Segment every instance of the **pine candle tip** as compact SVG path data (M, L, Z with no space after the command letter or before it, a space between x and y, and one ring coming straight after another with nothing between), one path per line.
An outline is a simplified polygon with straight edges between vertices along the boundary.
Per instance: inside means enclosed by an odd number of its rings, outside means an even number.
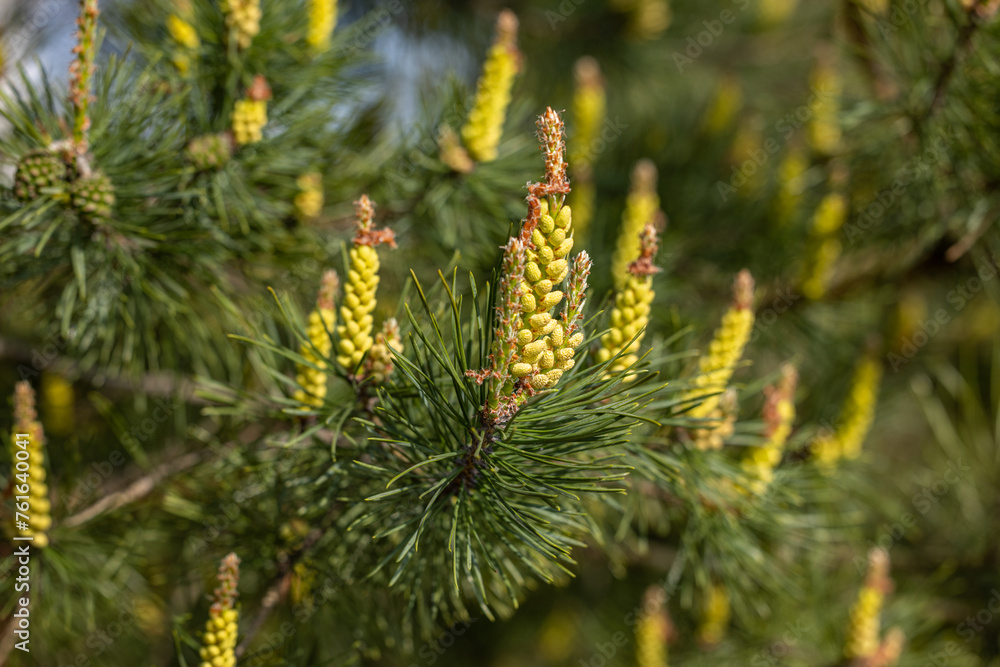
M639 276L645 276L655 274L662 270L653 263L656 254L659 248L659 238L655 223L646 223L639 235L640 239L640 256L628 265L628 270L632 275Z
M380 333L388 339L398 338L400 331L398 321L393 317L389 317L383 323L382 328Z
M384 384L392 373L394 369L394 363L393 352L400 353L403 345L397 320L393 318L387 318L383 323L380 331L375 336L374 343L366 357L365 376L371 378L376 384Z
M793 406L794 397L798 380L798 374L796 368L791 363L785 363L781 369L781 375L776 385L765 388L765 401L763 409L763 418L767 428L766 433L770 438L781 428L783 424L794 418L794 412L786 414L787 406Z
M317 308L324 309L330 309L334 308L335 296L339 289L339 276L335 269L329 269L323 273L320 283L320 287L317 298Z
M575 258L571 269L568 275L567 296L566 310L564 316L565 334L572 335L579 329L583 318L583 310L586 300L586 292L588 288L588 278L592 268L592 261L587 251L581 251Z
M354 202L355 212L357 224L360 231L367 231L371 229L373 225L375 205L366 194L362 194L360 198Z
M864 354L873 359L877 359L880 355L880 351L883 345L883 342L881 334L874 332L867 336L864 346Z
M848 166L842 159L834 159L830 161L829 172L829 176L828 180L830 188L834 190L839 190L843 188L847 185L849 179L850 173Z
M15 385L14 408L14 415L18 428L24 428L24 425L37 420L36 399L35 393L28 380L22 380Z
M778 383L778 389L785 397L790 399L794 395L798 381L798 373L796 367L790 363L785 363L781 368L781 376Z
M640 192L651 192L655 190L658 173L657 167L653 161L647 158L642 158L634 165L632 176L633 190Z
M239 566L240 560L236 554L232 552L222 559L217 577L219 585L215 590L213 595L214 601L213 608L217 610L233 609L238 593Z
M830 43L821 41L817 43L814 49L815 60L818 67L833 67L836 57L836 52L834 48Z
M574 258L574 262L572 270L572 275L575 280L583 280L585 282L591 271L593 262L586 250L583 250Z
M905 634L901 628L897 627L893 627L887 631L886 635L879 647L876 653L869 662L869 667L891 667L897 663L902 653L903 648L905 644Z
M461 143L460 137L449 125L445 124L440 127L437 138L441 159L445 164L458 173L469 173L474 169L475 163Z
M721 395L719 401L719 408L724 415L730 415L735 413L738 408L738 394L736 389L732 387L728 387Z
M540 148L545 155L546 184L550 193L568 192L569 184L566 175L568 165L565 160L564 123L558 112L548 106L545 111L538 119L536 124L538 129L537 136L540 143Z
M574 75L578 86L583 88L592 87L599 87L603 85L600 67L597 60L590 56L583 56L577 60L574 66Z
M375 204L366 194L362 194L360 198L354 202L357 229L353 242L357 245L368 245L374 247L381 244L387 244L391 248L396 248L395 233L388 229L375 230L374 225L374 218Z
M733 305L736 309L743 310L752 308L755 285L754 279L748 269L743 269L737 275L734 282L733 291Z
M869 567L866 580L866 585L886 592L891 585L889 578L890 561L888 552L884 549L880 547L874 547L869 553Z
M656 613L664 608L666 601L666 594L663 588L657 585L651 585L645 591L643 597L643 610L647 613Z
M497 41L507 46L516 50L516 41L519 22L516 14L511 9L504 9L499 14L497 20Z
M91 98L91 81L95 72L97 21L99 13L97 0L80 0L80 13L77 19L76 43L71 51L75 56L70 65L70 99L74 110L73 125L73 149L82 156L89 146L87 134L91 125L88 109Z
M252 83L247 93L247 98L256 101L264 101L268 100L272 97L272 93L266 79L263 75L257 74L254 78Z
M666 230L668 222L666 214L661 210L657 209L654 213L652 220L652 223L656 231L661 234Z

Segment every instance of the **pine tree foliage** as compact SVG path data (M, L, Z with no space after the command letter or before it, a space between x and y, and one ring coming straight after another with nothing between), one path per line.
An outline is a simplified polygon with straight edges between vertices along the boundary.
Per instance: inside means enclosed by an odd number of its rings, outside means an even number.
M0 355L11 362L0 375L14 402L3 440L4 532L16 516L19 433L31 432L37 541L32 552L32 647L41 664L354 664L521 664L735 664L843 665L994 664L1000 651L994 622L981 619L996 585L996 307L997 3L980 0L731 3L719 8L679 0L515 3L505 10L461 3L395 3L350 7L332 0L199 0L81 3L70 77L0 57ZM393 46L418 43L464 48L475 74L424 82L412 106L385 84ZM13 599L2 606L0 656L29 665L13 647ZM20 4L0 33L4 48L35 15ZM13 548L1 548L4 587L17 567Z

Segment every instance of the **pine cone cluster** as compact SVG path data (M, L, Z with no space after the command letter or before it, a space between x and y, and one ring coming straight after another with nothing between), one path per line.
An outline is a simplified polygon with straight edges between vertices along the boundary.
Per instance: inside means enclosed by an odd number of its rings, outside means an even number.
M100 171L96 171L91 175L77 180L70 185L70 203L83 220L96 223L110 218L115 199L114 189L110 178Z
M52 194L58 199L65 202L76 211L82 220L94 223L100 222L109 218L116 200L112 180L101 171L90 167L86 158L72 152L61 152L48 148L29 151L22 156L18 163L15 175L14 192L16 198L23 203L29 203L47 194Z
M61 157L46 150L33 150L25 154L18 163L15 178L14 194L18 200L24 203L28 203L38 198L42 189L56 187L66 182L68 175L67 165Z
M187 156L196 169L204 171L222 168L232 156L233 146L231 137L225 133L203 135L192 139L187 147Z

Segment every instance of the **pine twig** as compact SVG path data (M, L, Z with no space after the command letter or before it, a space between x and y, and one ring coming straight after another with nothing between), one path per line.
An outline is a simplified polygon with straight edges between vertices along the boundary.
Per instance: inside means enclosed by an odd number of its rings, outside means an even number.
M298 549L282 558L279 563L279 570L262 599L261 605L249 626L242 640L235 649L236 658L239 659L244 655L253 639L282 599L286 596L290 588L291 581L294 565L306 555L325 533L325 528L312 530Z
M945 252L945 259L949 262L955 262L967 253L993 224L997 220L997 215L989 215L974 229L970 230L965 234Z
M932 116L938 109L944 101L948 87L961 57L969 47L972 38L979 25L979 17L978 10L982 0L973 3L966 11L968 21L960 29L956 39L955 47L943 63L933 86L933 96L930 104L925 114L925 118Z
M64 526L70 528L78 526L108 511L114 510L143 498L152 492L160 482L170 476L193 467L202 462L206 457L205 452L192 452L163 463L147 474L129 485L121 491L106 496L60 523Z
M7 625L0 636L0 664L6 665L8 657L14 648L15 642L14 634L16 619L11 616Z
M151 372L135 378L123 376L109 377L92 370L82 371L78 362L67 357L58 356L46 360L44 368L60 374L79 377L93 386L131 393L142 393L150 396L167 397L178 397L188 403L196 405L208 405L210 402L196 395L197 383L192 379L164 372ZM38 350L23 342L0 338L0 359L17 363L30 364L33 372L41 372L34 365L35 357L39 354Z
M859 3L854 0L843 0L843 15L849 41L855 45L854 54L870 81L877 98L884 101L895 97L898 92L897 87L888 75L883 66L878 62L873 53L872 44L864 28L864 21Z

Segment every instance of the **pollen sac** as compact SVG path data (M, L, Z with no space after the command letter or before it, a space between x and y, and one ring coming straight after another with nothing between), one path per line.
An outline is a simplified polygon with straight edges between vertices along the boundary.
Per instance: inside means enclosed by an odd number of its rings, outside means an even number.
M564 229L568 228L571 223L571 210L569 206L565 205L558 211L555 221L556 228Z
M532 283L536 283L543 278L541 270L536 262L528 262L525 269L525 277Z
M539 330L546 326L552 319L550 314L546 312L542 312L534 315L529 318L528 321L529 326L534 330Z
M556 226L555 220L549 215L545 214L540 217L536 232L547 235L552 233ZM536 242L536 245L543 245L541 243Z
M558 321L554 319L550 319L538 332L538 336L545 336L550 334L558 325Z
M548 294L553 288L553 281L548 279L544 279L536 282L534 289L535 293L539 296L544 296Z
M555 283L561 282L565 277L568 271L568 262L564 259L555 259L546 268L546 275Z
M558 322L549 335L552 346L556 348L562 347L564 339L564 327Z
M547 346L544 340L537 340L523 347L523 356L527 359L533 359L546 350Z
M556 258L563 258L567 256L572 249L574 244L573 238L569 237L556 247L553 253Z
M563 299L563 293L560 291L551 291L538 302L538 309L542 311L549 311L557 305Z
M551 381L547 374L540 373L531 377L529 382L533 389L543 389L550 385Z
M516 362L511 367L511 373L516 377L526 377L532 372L532 368L531 364L520 362Z
M556 356L558 361L563 362L573 359L576 351L572 348L562 348L557 351ZM570 340L572 341L572 337Z

